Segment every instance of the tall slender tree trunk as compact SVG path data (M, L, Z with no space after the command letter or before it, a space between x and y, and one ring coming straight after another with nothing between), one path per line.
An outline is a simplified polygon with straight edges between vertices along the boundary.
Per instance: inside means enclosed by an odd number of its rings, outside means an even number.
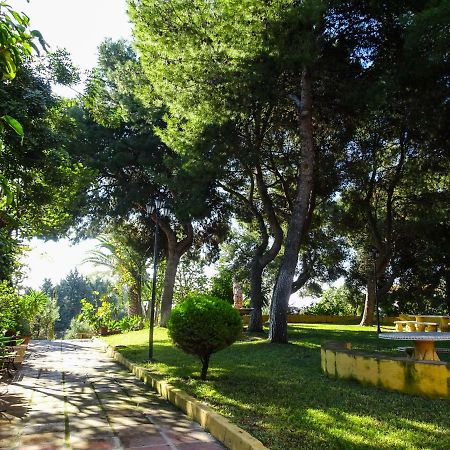
M250 278L251 286L251 307L254 308L251 314L248 329L251 332L263 332L262 313L263 300L262 285L262 281L263 273L268 264L274 260L281 248L283 240L283 232L276 215L272 201L269 195L267 186L263 178L263 172L259 163L256 167L256 179L257 185L263 204L264 210L267 216L273 241L269 249L267 249L269 242L269 238L264 220L262 215L260 216L259 223L262 238L262 242L258 247L252 262Z
M188 223L185 225L186 237L179 241L177 241L176 233L172 230L169 223L161 220L159 224L167 239L167 262L164 279L163 291L160 306L160 320L159 325L165 327L171 312L172 308L174 289L178 266L181 256L189 249L192 244L194 235L192 224ZM155 221L158 219L154 213L151 218Z
M315 155L314 148L312 114L312 88L311 75L308 69L304 68L302 75L301 98L297 103L300 115L299 126L301 138L301 155L302 159L297 182L297 192L294 202L285 242L285 252L281 263L273 293L270 314L270 329L269 340L274 343L287 343L287 310L297 263L303 228L307 220L313 188L313 182Z
M368 326L373 324L376 302L376 282L375 277L372 273L368 276L367 283L366 297L365 302L364 309L360 324L362 326Z
M161 309L160 326L166 327L166 325L172 309L173 296L177 270L181 255L174 250L169 252L167 258L167 263L164 278L164 283L162 296L161 303Z
M368 272L367 277L367 286L366 295L363 313L360 323L361 326L373 325L377 298L378 296L378 300L382 299L388 292L392 286L395 278L394 273L392 273L387 277L386 270L391 258L392 250L390 246L385 246L375 263L375 267Z
M253 310L250 315L250 318L248 328L249 332L263 332L262 315L263 296L262 289L262 276L264 268L259 262L259 256L255 257L251 268L250 281L250 306Z

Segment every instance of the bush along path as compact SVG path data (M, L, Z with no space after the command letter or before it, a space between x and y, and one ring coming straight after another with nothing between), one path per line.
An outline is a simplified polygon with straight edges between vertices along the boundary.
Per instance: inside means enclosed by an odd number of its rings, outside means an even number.
M92 341L39 341L30 345L31 356L25 363L17 379L8 386L2 386L2 412L0 416L0 449L42 450L70 448L74 450L152 449L159 450L219 450L225 448L209 434L166 401L162 399L100 351Z

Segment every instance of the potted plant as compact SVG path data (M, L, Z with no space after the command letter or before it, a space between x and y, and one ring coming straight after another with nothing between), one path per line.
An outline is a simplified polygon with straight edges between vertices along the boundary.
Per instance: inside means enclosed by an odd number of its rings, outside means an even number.
M82 305L81 312L78 317L78 320L86 323L92 327L97 333L103 336L108 334L109 330L114 322L112 318L113 312L113 305L105 299L102 302L100 306L96 309L94 305L90 303L87 300L83 299L81 301Z

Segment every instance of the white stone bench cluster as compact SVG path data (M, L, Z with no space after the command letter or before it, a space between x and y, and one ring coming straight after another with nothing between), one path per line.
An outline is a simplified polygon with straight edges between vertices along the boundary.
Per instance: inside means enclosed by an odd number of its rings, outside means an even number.
M439 324L435 322L422 322L410 320L402 320L398 321L394 321L395 326L397 332L403 332L405 327L407 331L412 332L423 332L425 331L434 332L438 331Z

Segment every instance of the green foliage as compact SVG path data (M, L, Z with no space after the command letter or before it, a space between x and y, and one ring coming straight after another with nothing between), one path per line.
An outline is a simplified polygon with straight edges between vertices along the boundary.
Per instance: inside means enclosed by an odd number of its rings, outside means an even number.
M140 330L144 327L144 319L139 316L126 316L117 321L117 311L113 303L104 297L99 307L97 307L85 299L81 299L81 312L77 317L72 319L69 330L66 332L65 336L75 337L77 333L82 333L87 331L80 331L84 328L97 334L101 333L116 332L116 331L125 332Z
M51 340L55 338L55 323L59 318L59 309L56 298L52 298L46 295L46 300L44 308L40 311L39 315L35 318L32 331L32 335L36 337L41 337Z
M117 322L117 327L123 332L136 331L142 329L144 326L144 320L142 317L138 316L130 316L128 317L124 317Z
M354 297L345 285L337 288L333 287L326 290L320 299L319 302L305 309L304 313L314 315L334 315L339 316L354 315L358 314L358 311L361 307L362 295L360 299Z
M108 327L109 323L112 321L114 312L114 305L106 299L103 299L95 314L98 326L100 327L103 326ZM82 308L82 314L83 312L83 306Z
M202 260L198 260L193 252L188 252L181 260L178 267L176 277L174 289L174 303L178 303L190 294L199 293L201 294L207 291L208 278L205 274L205 262ZM217 295L217 297L222 298L221 296Z
M68 86L76 84L80 82L80 77L78 68L73 63L67 50L63 49L58 49L55 51L47 53L46 57L38 67L41 74L45 74L46 78L53 83Z
M222 293L227 296L217 295L220 298L226 299L232 303L233 302L232 281L234 279L240 283L245 297L250 296L250 289L251 263L255 253L259 237L257 232L252 225L244 222L239 222L238 227L231 229L227 236L226 240L221 246L221 256L219 262L218 275L220 279L223 275L224 288L229 290ZM268 284L273 285L273 279L268 283L263 279L263 284ZM231 279L231 291L228 283L227 278ZM270 290L263 293L265 294L270 296ZM265 274L269 273L266 269Z
M233 271L230 269L220 264L218 268L218 273L213 276L210 281L211 283L210 294L213 296L224 300L233 305L234 298L233 293Z
M38 50L32 39L37 38L45 50L46 44L38 30L29 30L30 22L28 16L12 9L8 3L1 1L0 6L0 74L3 80L11 80L15 78L17 72L17 68L24 58L31 55L33 50Z
M81 299L81 311L77 318L79 321L84 322L94 329L97 333L100 332L101 328L114 328L116 323L112 323L114 311L114 306L107 299L103 299L99 307L97 308L91 303L85 299Z
M16 330L18 323L17 324L18 316L18 307L20 299L17 293L13 287L6 281L0 281L0 334L2 334L8 330Z
M98 326L97 323L98 321L96 315L96 309L94 305L85 299L81 299L80 304L81 302L81 311L77 317L77 321L86 323L91 327L97 330Z
M33 334L34 326L50 300L47 295L40 291L30 290L28 293L19 298L18 310L18 314L21 319L25 320L26 325L31 334Z
M80 320L76 317L73 317L70 322L69 328L65 332L64 339L74 339L78 338L80 334L85 334L89 335L95 333L95 329L84 321Z
M305 2L299 7L292 2L269 2L254 0L244 2L224 0L207 3L201 0L178 0L168 3L163 0L154 0L146 2L130 2L129 14L134 26L137 47L142 57L142 66L150 81L151 89L143 90L143 98L157 95L162 98L171 113L166 119L168 126L161 130L166 143L183 153L207 125L224 123L246 113L245 106L253 100L273 97L280 88L278 81L284 62L287 69L295 60L298 64L310 59L314 50L308 37L309 22L317 19L322 8L322 1Z
M8 330L17 332L23 335L33 335L37 337L44 331L46 337L52 334L53 325L58 316L56 301L51 299L43 292L32 290L28 291L25 295L19 296L15 289L6 281L0 282L0 333Z
M94 264L106 267L110 270L112 276L117 276L116 292L120 295L124 297L124 303L127 303L127 310L130 315L142 315L142 290L144 285L147 280L147 262L151 248L148 241L147 230L134 226L131 223L126 225L118 226L116 230L106 235L102 235L98 237L99 243L96 248L90 252L90 256L83 260Z
M73 222L73 216L78 206L75 201L75 195L91 178L81 164L73 163L65 148L72 137L74 127L68 125L63 102L53 96L50 84L30 62L21 66L13 82L0 82L0 103L14 120L18 121L26 132L23 137L13 133L2 133L1 138L0 165L1 169L0 178L1 191L0 196L0 248L0 259L4 260L0 268L0 279L11 279L14 268L14 260L22 239L38 236L52 237L66 230ZM9 124L17 127L16 131L21 132L16 123L10 119Z
M103 296L108 295L116 305L118 300L113 291L113 287L110 282L98 278L91 280L82 275L76 270L69 272L66 278L60 281L58 285L54 286L47 279L41 288L50 296L55 296L59 307L60 319L56 322L55 327L56 331L60 333L68 328L71 320L80 313L81 305L80 300L85 299L95 305Z
M5 114L0 119L1 119L8 125L20 136L24 136L24 133L22 125L15 119L9 115Z
M242 331L242 320L238 311L225 301L212 296L202 295L190 295L173 309L167 324L169 335L175 345L185 352L197 356L202 362L201 378L206 379L210 356L214 353L227 347L238 339Z
M41 46L46 50L46 44L40 32L36 30L29 30L30 22L28 16L12 9L8 3L2 1L0 4L0 77L2 81L12 81L16 76L19 66L25 58L31 56L33 49L40 53L34 42L37 37ZM0 134L3 130L5 124L14 130L19 136L24 137L24 132L21 123L13 117L8 114L3 114L0 118ZM0 151L2 146L0 137ZM3 104L1 109L6 108Z

